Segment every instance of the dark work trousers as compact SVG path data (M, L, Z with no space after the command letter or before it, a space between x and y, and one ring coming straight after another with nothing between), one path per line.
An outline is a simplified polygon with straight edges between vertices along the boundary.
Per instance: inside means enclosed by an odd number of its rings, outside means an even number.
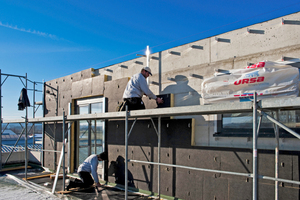
M71 183L72 188L78 187L82 188L86 188L92 186L94 183L94 181L89 172L86 172L82 171L78 173L79 176L81 180L76 179L76 180Z
M142 102L142 98L138 98L134 97L136 98L126 98L123 100L127 103L125 104L128 105L128 111L132 110L136 110L145 109L145 106L143 100ZM125 105L122 110L123 111L125 111L126 110Z

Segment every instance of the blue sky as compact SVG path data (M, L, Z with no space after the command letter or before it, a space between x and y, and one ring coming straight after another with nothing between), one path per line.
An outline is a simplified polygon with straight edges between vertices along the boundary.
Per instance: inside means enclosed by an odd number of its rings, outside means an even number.
M47 81L68 75L92 67L96 69L127 60L135 58L137 53L143 54L148 44L152 53L243 27L300 11L300 1L292 0L279 1L269 0L264 1L258 0L247 1L235 0L231 1L219 0L202 1L190 0L155 0L149 1L139 0L121 0L117 1L91 0L87 1L71 0L0 0L0 66L1 72L6 74L27 75L30 80L40 82ZM17 103L23 84L18 78L9 77L2 87L2 93L3 115L4 119L13 118L18 118L25 115L23 111L17 111ZM41 95L37 94L37 101L41 101ZM32 92L28 92L32 102ZM32 88L32 84L27 85ZM32 118L32 113L28 116Z

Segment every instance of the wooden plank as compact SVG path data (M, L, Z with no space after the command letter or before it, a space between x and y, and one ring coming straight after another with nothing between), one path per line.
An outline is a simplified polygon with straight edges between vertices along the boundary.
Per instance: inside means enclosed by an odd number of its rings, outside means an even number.
M10 171L14 170L25 169L25 166L19 166L19 167L5 168L1 170L0 171L1 172ZM31 168L31 166L26 167L29 168Z
M54 174L48 174L50 173L41 175L37 176L29 177L27 179L23 178L23 180L27 180L39 178L48 177Z
M50 177L51 180L54 180L56 175L55 174L51 174ZM59 179L63 178L63 174L59 174L58 177ZM67 178L67 175L66 176Z
M93 185L87 188L82 188L78 187L74 188L70 188L69 190L61 191L56 192L59 194L68 194L74 192L76 192L85 191L96 187Z

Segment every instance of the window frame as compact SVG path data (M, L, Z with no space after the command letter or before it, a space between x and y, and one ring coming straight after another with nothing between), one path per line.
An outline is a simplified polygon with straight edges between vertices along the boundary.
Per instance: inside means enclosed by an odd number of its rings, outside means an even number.
M213 136L214 137L234 137L245 138L243 137L252 138L253 136L253 128L242 128L242 125L237 128L224 128L223 125L223 114L218 114L216 118L215 129ZM263 138L273 138L275 137L275 133L274 126L272 128L268 127L268 128L261 127L259 128L258 137ZM297 138L282 128L278 126L279 134L279 138ZM300 111L296 109L289 109L291 110L285 109L287 110L279 110L282 111L295 111L296 123L300 122L300 121L297 116ZM286 126L290 129L298 133L300 133L300 126L298 127L292 127ZM259 120L260 114L259 116L258 114L258 122ZM261 117L265 118L264 116ZM272 122L269 123L273 124ZM284 122L280 122L283 123L284 125Z
M94 119L96 120L79 120L76 125L77 129L76 134L76 161L77 161L75 166L76 170L80 164L79 157L79 148L82 147L82 148L87 147L88 149L88 156L92 154L97 154L102 153L97 151L97 147L102 147L102 152L104 152L106 147L105 141L106 139L106 120L100 120ZM80 114L80 107L87 107L87 112L89 113L83 113L86 114L93 114L96 112L93 112L92 108L92 104L102 103L102 106L98 107L102 110L101 114L107 112L107 98L97 96L99 97L89 97L75 100L76 110L76 114ZM80 140L79 138L80 134L80 122L83 121L88 124L88 145L81 145L79 144ZM96 141L95 138L94 133L97 129L97 125L99 124L99 120L103 122L102 127L102 133L103 135L101 144L97 144L98 139L96 137ZM99 173L101 179L104 179L105 171L105 167L104 169L105 164L103 160L98 166L98 175ZM92 144L93 140L95 140L96 145ZM97 106L96 109L97 111Z

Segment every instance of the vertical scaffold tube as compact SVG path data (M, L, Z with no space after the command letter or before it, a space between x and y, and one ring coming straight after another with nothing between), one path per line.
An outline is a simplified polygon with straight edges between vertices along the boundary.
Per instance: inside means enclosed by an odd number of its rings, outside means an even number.
M128 198L128 107L126 104L126 109L125 126L125 200L129 199Z
M45 148L44 140L45 136L45 122L42 122L42 144L41 159L41 165L43 168L44 164L44 151L43 151ZM42 98L42 116L45 117L45 82L43 79L43 83Z
M25 109L26 109L25 113L26 111L25 118L25 180L27 180L27 175L28 159L28 146L27 148L28 142L28 125L27 127L28 123L27 125L28 121L28 108L27 105ZM27 72L26 75L26 92L28 88L27 87Z
M65 145L66 141L65 136L65 111L63 111L63 152L62 150L63 156L63 190L65 190Z
M1 127L0 131L1 129L0 134L0 146L1 144L0 148L1 146L0 151L1 149L0 154L0 170L2 170L2 84L1 75L2 77L1 68L0 71L0 127Z
M253 102L253 200L257 200L257 184L258 180L257 169L257 94L255 91Z
M36 82L33 82L33 108L32 106L33 110L33 114L32 112L33 116L34 119L35 117L35 104L36 106L35 102L36 104L35 97L35 90L36 92L35 88ZM32 124L33 134L33 149L35 149L35 124Z
M275 154L275 178L279 178L279 132L277 124L274 124L274 129L276 141ZM278 200L279 198L279 192L278 194L279 189L279 185L278 181L275 181L275 200ZM278 116L278 111L274 112L276 113L276 118L275 118L278 122L279 117Z
M161 116L159 116L158 119L158 163L161 163L161 152L160 154L161 150ZM160 199L160 165L158 165L158 196Z

